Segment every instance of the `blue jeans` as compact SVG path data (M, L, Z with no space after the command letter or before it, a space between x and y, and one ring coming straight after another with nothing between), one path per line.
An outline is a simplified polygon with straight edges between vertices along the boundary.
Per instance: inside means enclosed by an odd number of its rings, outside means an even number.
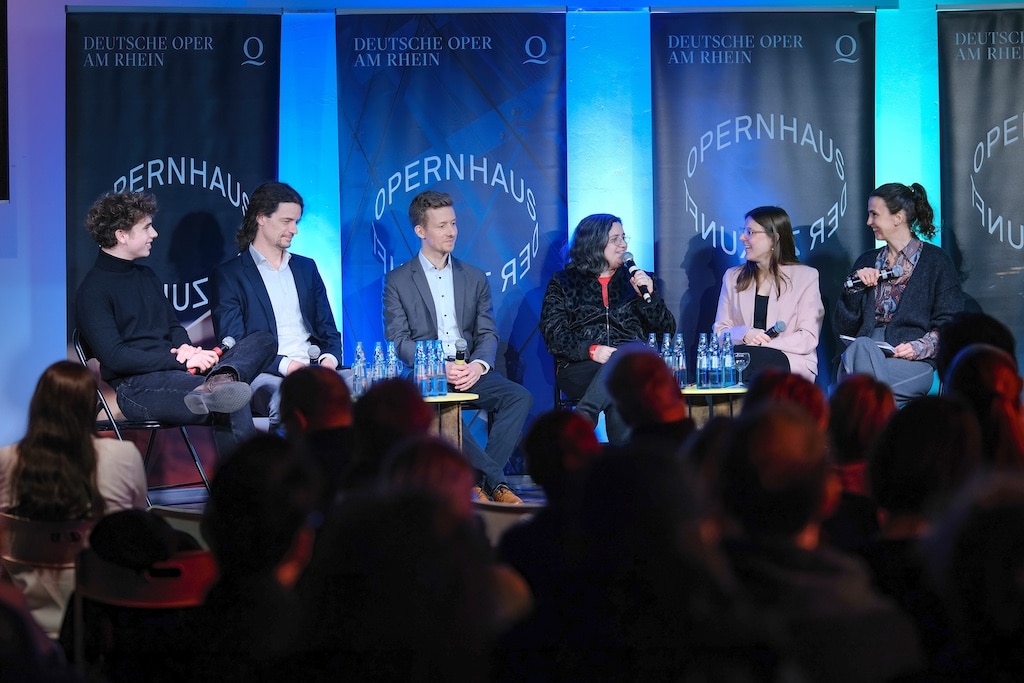
M218 454L224 457L234 452L238 445L255 434L250 407L247 405L231 414L195 415L185 406L184 397L204 383L207 377L176 370L166 370L131 376L118 383L116 389L118 404L127 419L134 420L154 420L171 425L212 425ZM211 370L210 374L230 370L234 371L240 381L249 382L276 357L277 342L269 332L257 332L242 339L233 348L226 352L220 362Z
M518 444L532 404L532 395L522 386L492 370L481 376L478 382L468 391L479 395L479 399L466 403L468 407L481 409L487 411L489 423L487 446L483 450L467 429L463 436L463 451L473 467L482 473L484 488L489 492L505 481L504 468ZM449 391L456 391L450 385Z

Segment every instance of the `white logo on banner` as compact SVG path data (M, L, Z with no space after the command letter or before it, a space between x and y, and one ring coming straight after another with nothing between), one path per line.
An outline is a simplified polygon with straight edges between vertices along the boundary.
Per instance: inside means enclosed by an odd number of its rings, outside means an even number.
M265 49L262 39L256 36L251 36L243 42L242 51L247 59L241 62L242 65L264 66L266 62L263 58Z
M410 194L431 183L454 180L481 183L502 191L526 209L527 217L532 224L532 235L523 248L514 256L503 263L500 269L503 293L510 285L515 286L530 270L532 263L539 250L539 225L536 208L537 203L533 190L527 186L523 177L510 168L506 170L502 163L473 155L448 153L444 157L433 155L407 163L402 169L388 177L387 186L379 188L375 195L374 210L376 220L380 220L394 201L396 193ZM494 270L477 264L489 274Z
M725 225L707 214L691 191L687 179L692 179L700 167L711 160L714 155L736 145L777 142L797 145L801 150L810 152L832 168L838 181L836 198L820 215L811 221L808 235L810 251L821 245L835 234L841 217L847 213L847 190L844 155L834 140L808 122L802 123L795 117L759 113L753 116L743 115L721 122L700 136L699 143L691 147L687 156L686 175L683 184L686 212L692 219L693 230L704 240L732 255L742 248L737 229L730 228L727 234Z
M838 37L835 42L835 51L838 57L832 61L855 64L860 60L857 56L858 46L857 40L849 34L845 34Z
M975 148L972 163L970 205L978 211L980 228L986 229L989 235L998 234L998 240L1006 243L1015 250L1024 249L1024 223L1019 216L1015 222L1013 216L1006 211L1006 207L994 207L986 198L986 194L978 183L980 173L986 162L997 152L1001 152L1020 143L1024 121L1021 115L1015 114L989 129L984 140L978 142ZM1007 196L1005 189L1009 169L1020 168L1020 160L1017 161L1005 161L990 174L1001 187L996 193L999 198L1003 199Z
M534 35L527 39L524 45L524 50L528 58L522 63L547 64L550 60L546 58L547 48L547 42L542 36Z

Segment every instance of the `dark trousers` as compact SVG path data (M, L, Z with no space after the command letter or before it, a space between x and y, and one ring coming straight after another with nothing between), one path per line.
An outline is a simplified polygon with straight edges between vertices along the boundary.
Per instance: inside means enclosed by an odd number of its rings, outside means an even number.
M489 424L487 446L483 449L467 429L463 436L463 451L474 468L482 473L484 488L489 492L499 484L505 482L504 468L518 444L533 401L532 396L523 386L506 378L493 370L481 376L478 382L468 392L479 394L479 399L465 404L469 407L487 411ZM456 391L450 385L448 391Z
M569 397L578 400L576 411L586 415L596 425L602 411L605 416L605 425L608 441L613 444L623 444L629 439L630 428L622 418L606 388L605 379L609 365L589 360L567 364L558 370L556 380L559 388Z

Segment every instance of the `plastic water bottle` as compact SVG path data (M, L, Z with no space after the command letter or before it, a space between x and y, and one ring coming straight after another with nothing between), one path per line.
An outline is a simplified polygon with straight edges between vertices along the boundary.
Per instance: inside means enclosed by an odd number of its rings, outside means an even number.
M443 396L447 395L446 359L442 340L435 340L434 343L434 396Z
M684 388L687 383L687 371L685 347L682 333L676 333L673 344L673 352L676 358L675 374L677 383L680 389Z
M736 385L735 357L734 359L733 345L730 332L724 332L723 336L721 352L722 358L723 382L723 387L730 387Z
M420 339L416 344L414 367L415 380L421 396L426 397L431 396L431 379L426 350L426 342Z
M371 384L384 379L385 375L385 358L383 349L383 345L380 340L375 343L371 376Z
M700 333L697 354L697 378L696 380L698 388L707 388L709 385L709 369L708 346L708 337L707 333Z
M710 388L720 388L723 386L722 365L722 358L717 335L711 332L709 341L708 358L708 362L709 368L708 372Z
M356 399L361 396L366 392L367 386L367 368L366 355L361 341L357 341L353 364L353 392Z
M648 347L658 352L657 338L656 333L651 332L653 333L649 333L647 343Z
M388 341L386 349L385 366L384 377L390 379L395 378L399 376L399 363L397 355L396 345L394 341Z

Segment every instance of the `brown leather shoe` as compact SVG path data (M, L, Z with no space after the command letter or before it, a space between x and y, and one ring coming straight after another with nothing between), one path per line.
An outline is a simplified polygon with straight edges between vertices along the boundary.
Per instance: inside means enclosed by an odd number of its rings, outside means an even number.
M506 504L522 504L523 502L506 484L502 483L495 487L491 494L493 501Z
M491 501L490 497L485 493L481 486L476 485L472 487L472 500L485 501Z

